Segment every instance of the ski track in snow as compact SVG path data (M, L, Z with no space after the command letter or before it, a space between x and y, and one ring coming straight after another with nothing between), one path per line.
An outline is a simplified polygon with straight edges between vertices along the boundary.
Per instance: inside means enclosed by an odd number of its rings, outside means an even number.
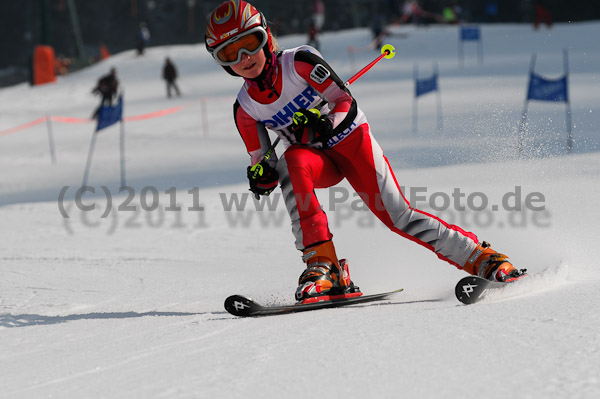
M222 307L228 294L244 294L263 304L290 304L302 265L294 245L282 202L274 212L258 212L249 198L245 212L225 211L224 197L248 195L245 171L248 159L231 118L231 106L241 82L228 76L210 60L202 45L150 48L143 58L128 51L48 85L33 88L23 85L0 89L0 131L46 115L88 117L98 100L88 93L98 77L114 65L126 91L126 115L136 115L180 105L191 106L166 117L127 124L127 181L136 191L136 212L113 212L106 218L100 218L107 205L99 187L106 186L118 206L126 197L119 195L118 128L112 127L99 134L89 181L98 192L83 199L98 204L96 212L80 212L75 205L75 188L80 185L93 125L53 124L58 163L51 166L45 124L0 138L0 386L0 398L303 398L316 395L327 397L488 398L596 398L600 393L600 284L596 254L599 184L600 68L599 23L558 24L551 30L533 31L530 25L483 25L485 63L478 67L474 47L466 45L465 69L458 66L456 50L457 27L404 28L409 38L389 40L397 49L396 59L382 61L352 86L352 92L365 112L402 186L428 189L426 193L485 193L491 205L500 204L505 193L543 193L544 211L453 212L450 208L438 212L422 200L416 206L478 234L531 276L476 305L464 306L454 298L454 284L465 275L424 249L387 231L367 212L351 212L352 190L347 202L338 205L332 191L317 190L335 236L337 253L349 259L353 279L366 294L405 288L391 300L336 309L249 319L232 318ZM565 154L564 105L530 103L524 155L515 155L518 120L521 115L531 53L537 52L536 71L551 78L562 74L562 48L568 48L571 73L569 81L576 143L574 154ZM376 55L368 50L348 56L347 45L364 46L371 40L367 29L324 34L321 49L338 74L346 79ZM419 100L419 136L411 132L414 62L426 77L433 61L439 62L445 131L436 133L435 99L427 96ZM170 56L180 69L183 97L167 101L159 72L165 56ZM169 205L174 194L182 212L140 210L140 193L144 187L156 187L161 208ZM57 201L62 187L69 186L64 205L71 218L62 218ZM280 38L283 48L303 44L303 35ZM208 131L202 129L201 97L207 97ZM189 211L198 201L205 211ZM197 187L196 199L188 190Z

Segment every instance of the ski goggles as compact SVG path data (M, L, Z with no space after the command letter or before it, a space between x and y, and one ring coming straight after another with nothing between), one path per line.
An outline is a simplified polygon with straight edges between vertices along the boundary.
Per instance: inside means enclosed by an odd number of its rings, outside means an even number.
M264 47L268 40L267 32L262 27L258 26L249 30L242 35L236 36L216 47L212 53L213 57L218 64L224 66L229 66L234 65L240 62L243 54L253 55L257 53Z

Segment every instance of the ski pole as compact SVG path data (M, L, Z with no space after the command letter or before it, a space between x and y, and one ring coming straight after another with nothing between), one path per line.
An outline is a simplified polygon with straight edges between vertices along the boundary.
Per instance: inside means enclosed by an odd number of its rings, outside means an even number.
M358 72L347 81L344 85L347 87L349 86L357 80L369 70L383 58L390 59L395 56L395 49L391 44L387 44L381 47L381 54L374 60Z
M362 76L383 58L390 59L394 58L395 54L395 49L390 43L382 46L380 55L359 71L343 84L348 87ZM262 174L262 167L257 166L263 161L270 159L277 145L282 138L278 136L265 153L260 161L251 168L254 179ZM320 109L326 104L326 100L323 100L317 105L316 109ZM302 117L306 118L303 114Z
M364 67L344 83L344 87L348 87L362 76L383 58L390 59L395 56L395 49L391 44L387 44L381 47L381 55L380 55L366 66ZM303 114L299 113L294 113L294 122L298 124L306 123L305 122L306 117ZM316 113L326 104L326 100L322 100L316 107Z

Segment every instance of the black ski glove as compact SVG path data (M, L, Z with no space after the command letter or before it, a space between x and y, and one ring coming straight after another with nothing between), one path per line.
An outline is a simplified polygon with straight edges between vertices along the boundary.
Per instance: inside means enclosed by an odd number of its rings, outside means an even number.
M247 171L247 175L250 185L250 191L254 193L257 200L261 194L267 196L278 186L279 173L264 160L252 166L248 166Z
M298 142L303 142L302 137L306 137L305 132L306 128L311 129L314 133L314 137L313 142L319 142L324 145L333 134L333 129L331 121L324 115L321 115L317 109L306 110L302 108L293 114L294 132Z

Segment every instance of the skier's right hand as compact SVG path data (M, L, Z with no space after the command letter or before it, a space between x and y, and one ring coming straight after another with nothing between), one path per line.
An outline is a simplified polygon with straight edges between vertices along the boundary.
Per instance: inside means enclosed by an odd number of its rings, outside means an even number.
M293 124L292 130L296 137L297 142L304 144L308 144L311 142L325 142L331 137L332 131L332 124L326 115L322 115L318 109L309 109L311 110L300 108L293 116Z
M277 187L278 183L279 175L276 169L272 168L267 162L263 160L252 166L248 166L247 171L247 175L250 185L250 189L255 195L257 200L261 194L267 196Z

